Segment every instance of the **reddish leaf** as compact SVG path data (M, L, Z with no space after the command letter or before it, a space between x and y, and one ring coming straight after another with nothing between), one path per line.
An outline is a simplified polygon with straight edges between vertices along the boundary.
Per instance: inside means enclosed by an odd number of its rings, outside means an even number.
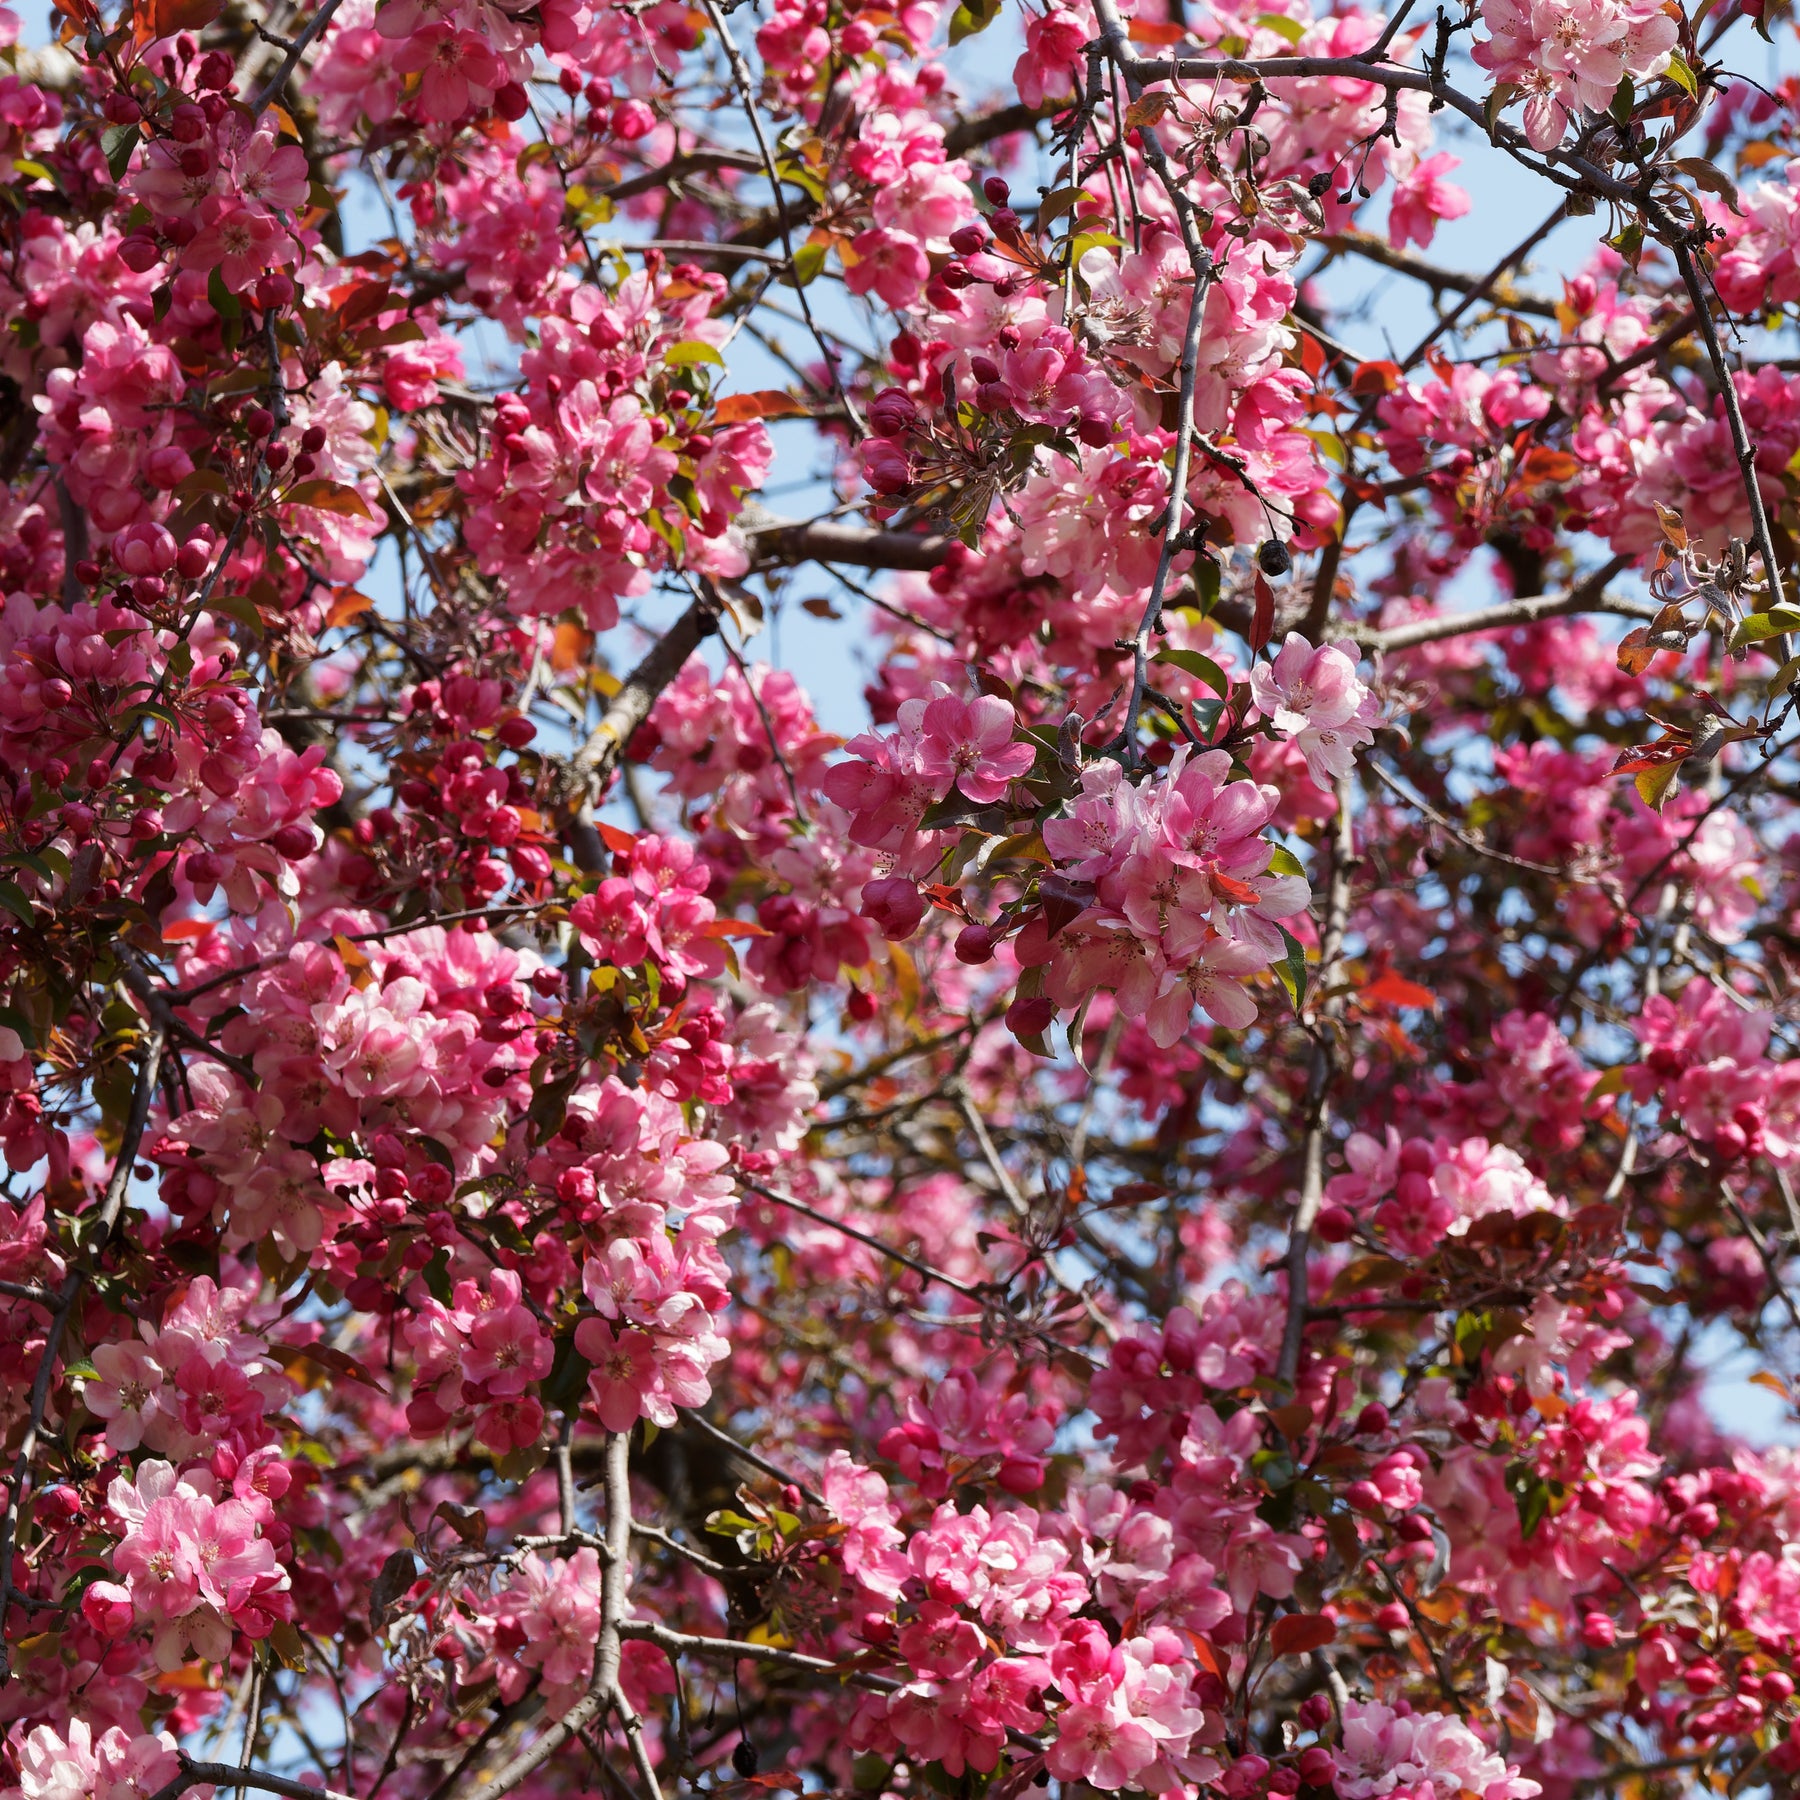
M805 405L781 390L759 390L753 392L728 395L718 401L714 413L714 423L723 425L756 419L806 415Z
M1304 1402L1297 1402L1270 1409L1268 1416L1287 1439L1297 1441L1314 1425L1314 1410Z
M1360 397L1377 397L1394 392L1400 384L1401 374L1398 364L1387 360L1362 362L1354 372L1350 385L1351 393Z
M773 935L768 929L755 922L735 919L715 919L707 922L698 928L698 935L715 939L744 938L767 938Z
M198 32L215 20L223 8L223 0L150 0L136 8L133 20L134 39L140 43L175 35L182 31Z
M967 919L968 913L959 888L946 884L938 883L923 885L921 891L923 895L934 908Z
M1176 100L1174 95L1165 91L1160 91L1144 95L1130 104L1124 116L1127 127L1138 128L1156 125L1166 113L1174 108Z
M596 831L607 848L615 854L625 855L633 851L637 842L635 835L616 826L603 822L596 822Z
M302 1359L385 1395L386 1390L364 1365L346 1353L323 1344L303 1345L275 1342L270 1347L296 1359Z
M1272 1652L1277 1656L1304 1654L1332 1643L1337 1635L1335 1622L1319 1615L1291 1614L1278 1619L1272 1627L1270 1637Z
M1039 883L1039 896L1044 908L1047 935L1053 939L1082 913L1094 898L1093 884L1056 874L1046 874Z
M1180 42L1189 35L1186 27L1176 23L1133 19L1129 25L1128 35L1132 43L1164 48Z
M1627 633L1618 645L1616 660L1621 672L1634 676L1642 675L1649 667L1657 654L1657 649L1648 643L1648 628L1640 626Z
M1266 579L1258 571L1254 584L1254 610L1249 642L1253 654L1261 651L1269 642L1273 632L1274 610L1274 594Z
M344 516L356 516L373 519L378 516L361 493L355 488L333 480L319 478L300 481L281 497L281 504L306 506Z
M1426 988L1389 971L1381 975L1363 989L1361 997L1365 1004L1429 1010L1435 1010L1438 1003L1436 997Z
M1533 448L1525 457L1521 471L1524 479L1531 482L1555 483L1571 480L1579 469L1578 459L1566 452L1539 446Z
M1615 775L1662 769L1680 761L1690 752L1691 744L1686 733L1669 735L1650 744L1625 748L1616 761L1612 771Z
M1262 897L1250 885L1215 868L1209 872L1208 878L1215 891L1238 904L1253 905Z
M338 590L328 611L325 622L327 628L338 627L346 624L372 608L374 603L371 597L352 587L347 587Z
M344 295L336 308L339 326L346 330L360 323L373 318L383 311L393 309L394 305L388 282L384 280L356 283L343 290L337 290Z

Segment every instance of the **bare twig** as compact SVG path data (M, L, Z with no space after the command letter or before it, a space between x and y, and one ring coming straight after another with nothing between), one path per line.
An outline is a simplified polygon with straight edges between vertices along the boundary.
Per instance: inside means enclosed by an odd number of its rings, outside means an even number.
M835 356L813 320L805 284L799 277L782 188L782 180L760 116L749 69L715 0L702 0L726 57L772 189L778 232L801 312L825 363L834 395L844 407L859 439L867 435L866 423L841 381Z
M291 43L283 60L269 81L251 102L251 117L257 117L279 97L297 68L306 51L328 25L341 0L325 0L314 17Z
M0 1642L4 1641L6 1615L14 1596L11 1575L15 1547L63 1336L87 1277L79 1262L69 1270L56 1296L54 1310L31 1386L25 1427L0 1504ZM160 1024L153 1023L145 1034L129 1111L101 1207L87 1224L82 1261L96 1265L112 1237L121 1214L160 1075L166 1037ZM11 1678L11 1658L0 1666L0 1686Z
M1282 1345L1277 1370L1279 1379L1291 1387L1298 1375L1307 1316L1310 1237L1324 1194L1324 1148L1329 1124L1329 1089L1337 1064L1335 1029L1344 1004L1342 993L1333 991L1349 915L1356 858L1349 777L1343 777L1337 785L1337 831L1316 984L1324 996L1312 1027L1313 1047L1305 1098L1306 1128L1303 1151L1301 1195L1290 1230L1285 1259L1288 1288Z
M1655 601L1605 594L1606 584L1631 565L1633 557L1616 556L1567 590L1525 597L1468 612L1440 614L1383 630L1353 633L1366 648L1379 653L1392 653L1453 637L1535 623L1547 619L1582 614L1605 614L1644 620L1653 619L1661 609Z

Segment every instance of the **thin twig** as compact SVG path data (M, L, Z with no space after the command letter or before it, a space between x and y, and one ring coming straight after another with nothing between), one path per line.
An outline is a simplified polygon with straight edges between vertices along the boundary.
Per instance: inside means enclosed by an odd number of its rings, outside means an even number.
M340 0L325 0L318 12L300 34L293 40L276 72L253 100L250 109L252 117L258 117L282 93L306 51L324 30L338 7Z
M1309 1253L1312 1229L1323 1199L1325 1142L1329 1126L1329 1088L1337 1066L1335 1029L1345 1001L1334 986L1348 921L1357 859L1351 810L1352 785L1347 775L1337 785L1337 830L1316 986L1325 995L1312 1027L1313 1049L1305 1097L1306 1127L1303 1150L1301 1195L1290 1230L1285 1259L1288 1286L1283 1336L1277 1371L1278 1378L1291 1388L1297 1380L1307 1318Z
M30 1391L25 1429L0 1504L0 1643L4 1642L6 1617L13 1595L11 1576L14 1548L47 1407L59 1350L73 1309L88 1277L79 1263L69 1270L59 1291ZM124 1203L158 1083L166 1040L161 1025L153 1023L145 1035L129 1112L101 1206L87 1226L83 1260L95 1266L111 1240ZM0 1665L0 1686L12 1677L11 1659Z

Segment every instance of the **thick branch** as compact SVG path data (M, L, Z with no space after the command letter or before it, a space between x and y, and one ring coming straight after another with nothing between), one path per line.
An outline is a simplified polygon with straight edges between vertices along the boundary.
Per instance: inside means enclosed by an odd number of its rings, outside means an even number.
M613 1433L608 1435L606 1456L607 1550L602 1581L602 1619L593 1677L586 1691L574 1707L550 1725L529 1745L478 1784L484 1800L495 1800L521 1786L552 1755L602 1717L616 1701L622 1648L621 1633L629 1610L630 1566L629 1433Z
M247 1788L282 1796L287 1800L354 1800L353 1796L250 1768L214 1762L197 1761L180 1752L181 1773L168 1782L152 1796L150 1800L174 1800L192 1785L209 1784L221 1788Z
M252 117L258 116L282 93L307 50L327 27L341 0L324 0L318 11L302 32L294 39L276 72L251 103Z
M1708 296L1702 282L1692 246L1684 239L1672 248L1717 380L1750 516L1752 539L1762 562L1768 586L1767 605L1772 608L1783 604L1783 590L1767 511L1760 490L1755 449L1750 440L1733 377L1726 360ZM1785 664L1791 652L1786 633L1777 638L1778 659Z
M850 1685L882 1692L894 1692L904 1684L895 1679L856 1669L804 1653L753 1642L678 1633L653 1621L633 1620L622 1625L621 1637L650 1642L672 1654L734 1661L747 1660L796 1671L826 1675Z
M572 782L592 797L598 794L615 768L629 740L648 717L658 697L677 675L695 649L717 629L714 610L709 601L697 599L659 639L616 693L605 714L568 766Z
M1320 239L1327 249L1341 255L1356 255L1423 283L1436 294L1449 292L1473 294L1492 284L1486 277L1448 270L1406 250L1393 248L1379 236L1357 230L1349 230ZM1556 317L1555 302L1537 294L1507 294L1504 303L1509 311L1547 318Z
M0 1505L0 1645L4 1640L6 1615L14 1596L12 1565L20 1518L47 1407L59 1348L86 1278L82 1267L71 1267L60 1289L31 1388L26 1426ZM87 1261L97 1262L111 1239L121 1213L159 1079L165 1043L163 1027L158 1022L145 1035L130 1109L101 1208L88 1224L85 1247ZM11 1678L9 1658L0 1665L0 1685Z
M1347 776L1337 783L1337 830L1316 986L1326 996L1312 1027L1313 1051L1306 1092L1306 1132L1303 1149L1302 1191L1291 1228L1285 1257L1288 1287L1286 1316L1277 1374L1291 1388L1298 1374L1307 1314L1309 1242L1324 1192L1324 1151L1330 1111L1330 1088L1338 1063L1335 1033L1345 1000L1335 978L1349 918L1356 858L1351 808L1352 784Z
M809 561L836 562L868 569L926 572L941 564L953 540L945 535L887 531L829 519L795 522L776 520L748 527L753 562L761 567Z
M1392 653L1443 639L1534 623L1545 619L1581 614L1606 614L1642 620L1653 619L1661 609L1654 601L1605 594L1605 584L1631 565L1633 558L1617 556L1572 588L1559 592L1525 597L1491 607L1421 619L1383 631L1357 632L1358 641L1374 653Z

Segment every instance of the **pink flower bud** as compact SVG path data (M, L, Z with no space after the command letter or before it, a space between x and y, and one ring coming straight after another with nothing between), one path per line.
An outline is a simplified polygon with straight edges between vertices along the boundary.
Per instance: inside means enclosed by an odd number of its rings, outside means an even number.
M991 961L997 939L994 930L980 924L970 924L962 929L955 941L954 952L958 961L971 965L979 965Z
M1313 1787L1328 1787L1332 1785L1335 1777L1335 1762L1330 1752L1321 1746L1314 1745L1302 1752L1298 1762L1298 1771L1304 1784ZM1327 1704L1327 1717L1330 1712Z
M1314 1233L1324 1242L1330 1244L1341 1243L1348 1240L1354 1229L1354 1219L1351 1213L1342 1206L1332 1204L1322 1207L1314 1221Z
M879 438L900 438L917 427L921 416L916 403L904 390L891 387L881 391L870 404L868 415L870 428Z
M633 99L620 102L613 110L611 123L613 134L624 141L633 142L649 134L656 126L655 114L645 102Z
M269 841L278 854L289 860L299 860L311 854L315 846L315 832L309 824L295 823L283 827L272 835Z
M1045 996L1015 998L1006 1011L1005 1022L1008 1028L1017 1037L1035 1036L1047 1030L1056 1017L1057 1010L1054 1002Z
M113 555L119 566L129 574L137 576L160 575L176 568L179 551L173 537L165 526L148 522L139 522L118 533L112 543Z
M871 880L862 889L863 912L890 941L902 941L912 935L924 918L926 904L915 882L897 876Z
M83 1595L81 1606L83 1618L103 1640L116 1641L131 1632L134 1619L134 1608L130 1593L124 1586L113 1582L101 1581L92 1584Z

